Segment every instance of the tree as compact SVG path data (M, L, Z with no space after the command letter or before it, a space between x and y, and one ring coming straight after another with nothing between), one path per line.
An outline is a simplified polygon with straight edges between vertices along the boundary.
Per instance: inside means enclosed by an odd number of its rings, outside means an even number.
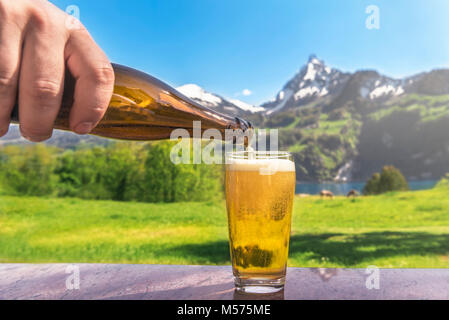
M145 164L145 191L143 195L144 201L151 202L168 202L191 201L201 201L222 198L222 170L218 165L196 164L175 164L170 161L170 152L174 144L170 142L159 142L154 143L149 146Z
M85 199L95 199L125 201L166 202L189 201L200 201L223 198L223 167L218 165L196 164L175 164L170 161L170 154L174 143L165 141L148 143L124 142L111 143L106 146L97 146L64 151L41 144L33 146L11 146L0 148L0 187L2 193L16 195L32 195L36 196L51 195L62 197L77 197Z
M380 186L379 190L382 194L384 192L395 191L404 191L409 190L408 184L405 178L399 170L393 166L385 166L382 171L380 180L379 185Z
M399 170L393 166L385 166L382 170L381 174L375 173L372 177L366 184L363 190L363 194L379 194L392 191L404 191L409 189L408 184L405 178Z
M6 147L1 150L0 181L5 192L12 194L17 194L37 196L51 195L54 192L56 184L56 177L53 172L56 164L56 154L59 149L39 144L31 146L10 146Z
M363 189L363 194L367 195L374 194L378 194L379 192L380 173L374 173L370 179L368 180Z
M104 147L85 148L72 151L66 151L59 158L58 165L55 172L59 178L58 195L63 196L79 197L87 199L109 199L121 201L132 200L142 200L143 186L142 187L144 157L143 146L135 143L125 143L117 142Z

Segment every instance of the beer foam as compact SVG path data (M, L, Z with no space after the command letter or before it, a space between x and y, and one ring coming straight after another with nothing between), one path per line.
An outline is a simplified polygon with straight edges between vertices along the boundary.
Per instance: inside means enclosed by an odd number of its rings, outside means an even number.
M228 166L227 170L234 171L259 171L262 175L264 171L268 174L276 172L295 172L295 166L293 161L286 159L229 159Z

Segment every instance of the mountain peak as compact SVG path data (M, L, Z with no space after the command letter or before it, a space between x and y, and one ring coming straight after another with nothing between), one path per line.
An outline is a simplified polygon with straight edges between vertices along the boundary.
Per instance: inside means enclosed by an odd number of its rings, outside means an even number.
M265 111L265 109L259 106L255 106L241 101L236 99L231 99L225 98L215 94L209 92L205 90L201 87L195 84L185 84L185 85L178 87L177 90L186 96L194 100L202 105L218 110L220 112L235 114L241 114L241 112L248 112L253 113L258 112Z
M186 96L192 99L196 100L200 100L204 102L208 107L212 106L216 106L222 103L222 99L219 97L215 95L205 91L204 89L199 86L195 84L187 84L177 88L177 90Z
M342 88L348 79L348 75L328 66L314 54L311 54L307 63L300 70L284 87L273 100L263 106L269 109L267 115L280 110L286 108L304 105L317 98L337 94Z
M315 54L311 54L309 57L308 62L308 64L311 64L324 65L324 62L322 60L318 59L318 58Z
M324 62L316 57L316 55L311 55L309 58L307 65L303 68L301 74L303 78L304 81L311 80L309 81L314 81L318 77L322 79L326 78L329 73L333 72L331 68L326 66Z

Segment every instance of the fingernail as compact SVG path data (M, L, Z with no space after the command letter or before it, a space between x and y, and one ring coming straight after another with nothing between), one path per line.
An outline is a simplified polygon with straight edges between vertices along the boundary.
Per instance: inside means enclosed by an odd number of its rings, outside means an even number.
M22 135L25 139L30 141L33 142L42 142L49 139L52 135L53 134L41 136L30 136L22 133Z
M53 130L51 130L46 134L40 133L42 132L35 133L34 134L35 130L31 130L29 131L23 128L22 124L20 127L20 132L23 138L32 142L41 142L47 140L52 137Z
M74 130L76 134L84 135L90 133L94 126L94 124L90 122L84 122L77 125Z

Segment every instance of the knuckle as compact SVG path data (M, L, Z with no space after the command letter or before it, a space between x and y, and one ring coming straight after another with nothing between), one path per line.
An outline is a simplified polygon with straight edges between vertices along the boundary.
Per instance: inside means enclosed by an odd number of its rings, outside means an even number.
M80 117L91 122L96 122L101 120L106 110L106 107L100 107L96 105L85 105L80 109L78 113Z
M96 119L100 119L104 114L106 109L105 107L101 107L95 106L90 109L89 112L92 117L92 118Z
M70 31L70 35L71 37L88 38L90 37L90 35L87 29L81 22L82 21L77 20L77 23L76 28L72 28ZM70 19L70 16L69 17Z
M87 34L88 34L88 32L86 28L82 23L80 20L73 16L68 13L65 13L65 17L64 19L66 27L71 33L76 34L78 33L82 35Z
M30 10L29 22L32 28L39 30L47 30L51 26L52 20L49 15L47 11L43 8L39 6L36 6L31 9Z
M61 93L62 85L54 81L45 79L40 79L34 81L30 87L30 95L36 103L40 104L43 106L48 106L50 102L59 97Z
M107 64L107 66L98 67L94 68L90 76L91 80L97 85L103 87L112 88L113 83L114 85L115 77L114 72L111 66Z
M14 73L2 72L0 70L0 94L3 94L9 92L9 91L14 89L16 82L16 77Z

